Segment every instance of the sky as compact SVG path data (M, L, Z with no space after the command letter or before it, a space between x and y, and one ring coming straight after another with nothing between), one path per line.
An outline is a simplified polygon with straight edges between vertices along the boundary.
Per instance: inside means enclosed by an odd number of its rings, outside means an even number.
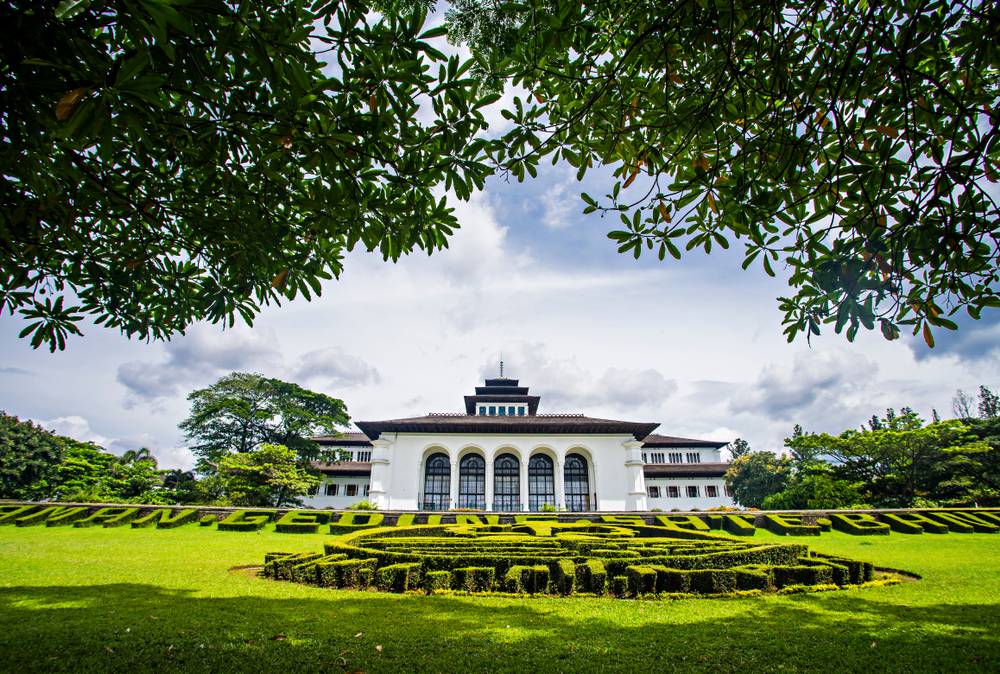
M321 298L266 308L252 328L199 324L168 342L131 341L113 331L91 325L62 352L36 351L16 335L24 326L17 317L0 316L0 409L61 433L100 444L116 454L145 445L165 468L190 468L194 461L177 426L190 410L185 396L235 370L285 379L344 400L353 420L373 420L464 410L462 398L486 377L497 376L502 353L506 373L542 396L539 413L571 413L661 424L658 433L724 441L744 437L754 449L781 450L795 423L809 431L838 433L892 407L910 406L927 419L933 409L948 418L955 389L973 392L982 384L1000 390L1000 312L987 310L981 321L961 320L958 334L937 333L934 351L910 336L888 343L877 333L861 333L853 344L833 333L789 344L784 339L776 298L789 292L782 278L768 278L757 266L741 271L741 250L688 253L681 261L618 254L607 234L615 225L597 214L583 215L579 193L604 194L612 185L609 172L596 172L578 184L572 168L545 163L537 179L520 184L495 178L468 202L451 201L461 225L445 251L407 256L394 265L374 254L351 252L340 280L325 283ZM503 130L495 109L493 133Z

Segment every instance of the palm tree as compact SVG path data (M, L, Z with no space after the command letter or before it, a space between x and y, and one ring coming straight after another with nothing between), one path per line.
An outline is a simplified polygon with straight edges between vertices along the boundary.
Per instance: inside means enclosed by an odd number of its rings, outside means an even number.
M152 463L155 467L157 465L157 461L155 457L148 448L143 447L137 450L128 450L120 457L119 462L121 464L131 464L143 461Z

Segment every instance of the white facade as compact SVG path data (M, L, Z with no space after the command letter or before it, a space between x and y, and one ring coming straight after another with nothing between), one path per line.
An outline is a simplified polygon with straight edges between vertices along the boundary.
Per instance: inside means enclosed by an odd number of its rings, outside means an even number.
M443 414L378 422L357 422L366 435L353 434L352 463L321 466L326 475L317 495L307 500L308 507L343 508L366 499L382 510L403 511L469 509L498 512L539 511L546 504L562 511L626 511L707 509L732 505L722 478L721 444L651 435L657 425L588 418L581 415L536 415L538 398L527 396L527 387L518 387L516 380L497 379L476 388L477 396L466 396L467 414ZM337 438L318 438L327 447L339 446Z

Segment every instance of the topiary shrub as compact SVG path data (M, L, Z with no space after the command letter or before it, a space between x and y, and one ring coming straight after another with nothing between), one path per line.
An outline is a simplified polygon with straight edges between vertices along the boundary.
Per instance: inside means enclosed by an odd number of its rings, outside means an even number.
M750 536L754 535L756 528L754 524L745 517L740 515L730 515L723 516L722 527L728 533L739 536Z
M711 527L702 517L693 515L661 515L654 517L657 521L665 526L694 531L709 531Z
M74 522L74 527L83 528L91 527L99 525L110 528L120 526L127 524L137 517L139 513L139 508L135 507L107 507L97 509L88 516Z
M375 572L375 584L378 589L385 591L402 592L419 587L420 573L420 563L416 562L389 565L379 568Z
M819 517L815 519L815 524L819 527L822 532L829 532L833 527L833 523L829 518L823 517Z
M45 519L45 527L67 526L87 516L89 512L89 508L84 506L76 507L65 507L54 513Z
M1000 527L984 518L980 517L973 513L957 511L950 511L948 512L936 512L932 514L949 523L949 529L951 521L960 522L972 527L973 531L980 533L995 533L1000 532Z
M26 515L32 511L37 506L29 505L0 505L0 525L7 525L14 524L17 519Z
M625 576L615 576L611 578L610 589L612 595L618 598L626 598L628 591L628 578Z
M914 534L926 533L944 534L948 532L948 526L921 514L912 512L906 513L880 513L879 517L886 522L893 531Z
M382 524L385 516L381 513L362 512L342 514L338 520L330 524L329 529L329 533L333 535L340 535L350 533L369 528L373 528Z
M639 597L656 593L656 587L657 573L655 569L648 566L629 566L626 570L626 576L628 580L628 591L631 596L635 597Z
M840 531L854 535L889 535L890 531L890 527L886 524L877 521L873 515L865 513L853 513L847 514L835 513L830 515L833 528Z
M284 514L277 522L274 530L279 533L300 533L313 534L318 532L320 526L330 521L330 513L323 511L290 511Z
M802 516L770 514L765 514L764 519L765 527L774 533L781 535L797 536L816 535L820 535L820 526L804 524Z
M203 516L199 519L199 526L205 527L209 527L216 523L218 520L215 515L208 514Z
M607 574L606 569L602 561L594 559L589 559L576 565L576 577L577 587L579 591L602 595L606 592L606 584Z
M451 584L451 573L448 571L431 571L423 574L423 586L426 592L430 594L437 592L450 590Z
M359 571L364 568L374 569L377 563L377 559L343 559L331 561L317 561L316 566L317 583L322 586L340 588L352 588L359 589L370 585L370 575L368 575L369 582L365 582L359 575Z
M568 595L574 592L576 581L576 566L572 560L568 559L561 559L554 562L550 565L550 577L552 578L553 590L557 593L563 595Z
M495 571L493 567L465 567L452 570L452 589L474 592L489 592L493 587Z
M276 513L276 511L268 510L237 510L230 513L227 517L220 521L217 528L221 531L240 531L240 532L260 530L269 522Z

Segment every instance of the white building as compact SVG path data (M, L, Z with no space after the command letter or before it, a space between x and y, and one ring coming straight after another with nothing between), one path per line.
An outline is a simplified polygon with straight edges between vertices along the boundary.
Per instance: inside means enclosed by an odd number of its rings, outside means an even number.
M316 464L325 476L316 495L306 500L306 505L318 508L342 508L367 499L383 510L434 510L470 509L495 512L539 511L547 504L566 511L597 511L692 510L734 505L722 480L727 467L720 454L725 442L704 441L653 434L659 424L591 418L578 414L537 414L540 396L532 396L515 379L495 378L476 388L474 395L465 396L465 413L439 414L393 420L356 422L362 432L315 438L324 446L349 452L349 460L333 464Z

